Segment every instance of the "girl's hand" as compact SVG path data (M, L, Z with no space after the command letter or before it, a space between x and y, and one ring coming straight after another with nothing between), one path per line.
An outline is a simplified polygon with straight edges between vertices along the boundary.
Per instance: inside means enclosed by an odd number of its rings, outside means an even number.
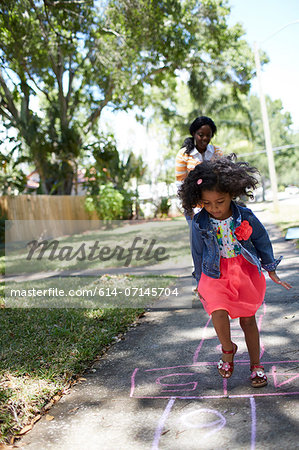
M275 283L279 284L288 290L292 288L292 287L289 283L281 281L279 277L277 275L275 271L270 271L272 272L268 272L269 276Z
M199 292L198 291L198 296L201 301L205 302L205 300Z

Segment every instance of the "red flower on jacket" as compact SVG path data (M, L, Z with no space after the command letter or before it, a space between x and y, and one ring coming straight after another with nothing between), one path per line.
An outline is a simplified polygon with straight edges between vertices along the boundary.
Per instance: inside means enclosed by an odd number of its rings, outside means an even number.
M251 226L247 220L245 220L241 222L240 226L238 226L235 230L235 234L238 240L248 240L252 233L252 231L253 231Z

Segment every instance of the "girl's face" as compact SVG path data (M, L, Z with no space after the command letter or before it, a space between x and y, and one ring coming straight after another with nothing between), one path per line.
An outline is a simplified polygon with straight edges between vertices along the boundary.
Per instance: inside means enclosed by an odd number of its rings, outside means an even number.
M218 220L224 220L231 216L232 212L231 207L231 202L232 198L230 194L216 191L202 190L201 203L210 216Z
M204 153L206 150L207 146L211 140L212 136L212 131L209 125L203 125L195 132L194 137L195 141L195 145L197 149L200 153Z

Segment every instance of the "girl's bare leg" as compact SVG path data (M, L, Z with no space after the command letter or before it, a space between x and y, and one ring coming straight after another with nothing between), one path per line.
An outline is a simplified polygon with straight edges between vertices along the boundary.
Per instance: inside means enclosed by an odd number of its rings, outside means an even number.
M255 315L250 317L244 317L240 318L240 325L244 332L246 344L250 358L250 365L260 365L260 344L259 331L256 322ZM262 384L266 384L263 378L256 377L253 381L254 385Z
M247 347L250 359L250 365L256 365L260 364L260 343L258 327L257 326L255 316L249 317L240 317L240 325L244 333Z
M233 344L231 340L230 324L228 314L226 310L217 310L212 313L212 319L214 327L220 342L222 346L225 351L229 351L233 350ZM232 362L234 354L228 354L222 353L222 361Z

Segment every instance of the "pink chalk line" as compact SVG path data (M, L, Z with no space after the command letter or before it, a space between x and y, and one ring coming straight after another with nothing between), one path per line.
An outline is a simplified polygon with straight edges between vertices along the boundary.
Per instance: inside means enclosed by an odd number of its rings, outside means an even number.
M262 365L271 364L282 364L295 363L299 363L299 360L285 360L281 361L263 361Z
M188 364L175 366L164 367L148 369L145 369L145 372L174 369L189 367L196 367L213 365L217 365L218 363L219 362L214 362L210 361L212 362L197 362L192 364ZM266 362L268 361L263 361L263 365L270 364L280 364L295 363L299 363L299 360L285 360L283 361L272 361ZM250 362L249 360L235 360L236 363L245 364L246 364Z
M227 396L228 393L227 388L227 380L225 377L223 380L223 395L226 396Z
M299 391L297 392L290 392L268 393L245 394L236 394L222 395L224 394L205 396L134 396L134 398L141 399L165 399L170 398L182 400L191 400L214 399L218 399L225 398L229 399L236 398L242 398L261 397L280 396L299 395Z
M284 364L295 363L299 363L299 360L282 360L280 361L262 361L261 363L262 365L273 364ZM191 366L204 365L212 365L219 364L216 362L201 362L203 363L199 363L190 365L191 368ZM239 364L241 365L245 365L249 363L251 361L249 360L238 360L234 359L234 362ZM158 370L157 368L156 370Z
M159 442L164 426L172 407L176 399L175 397L171 397L159 421L158 425L156 429L152 446L152 450L158 450L159 448Z
M259 332L261 332L261 327L264 316L265 316L267 307L265 301L263 303L263 312L260 316L259 318L258 325Z
M219 363L215 362L199 362L195 364L175 366L160 368L146 369L145 372L157 371L175 369L181 368L196 367L213 365L217 365ZM135 368L131 376L131 384L130 397L133 397L135 389L135 381L136 375L139 369L140 368ZM282 364L295 363L299 363L299 360L290 360L288 361L265 361L264 360L263 365L274 364ZM241 364L241 365L250 363L246 360L241 360L239 361L234 361L237 363ZM298 373L293 374L293 373L289 375L295 375L291 378L293 379L297 378L299 375ZM272 371L268 375L275 377L274 373L272 368ZM278 375L278 373L275 374ZM225 385L224 388L225 390ZM278 387L280 386L275 386ZM226 393L225 396L227 395Z
M165 384L160 382L161 379L167 378L175 376L179 376L183 375L185 376L196 375L196 373L172 373L160 377L156 379L156 383L164 387L179 386L183 386L192 385L193 387L188 389L184 388L184 389L179 388L177 389L165 389L161 392L176 392L180 390L188 391L192 390L193 391L197 388L198 382L195 381L187 383L173 384ZM267 375L273 377L274 387L278 388L282 386L291 382L297 378L299 378L299 372L291 373L277 372L274 365L271 372ZM139 368L136 368L133 372L131 378L131 386L130 397L134 397L135 387L135 378ZM229 397L227 387L227 379L223 379L223 395L220 397ZM292 377L284 381L278 385L277 379L278 374L280 376L290 375ZM184 367L197 367L200 365L212 364L210 363L200 363L202 364L183 366ZM299 362L299 361L280 361L280 363L295 362ZM154 395L154 397L143 397L146 398L161 398ZM264 365L269 364L273 364L273 362L265 362ZM165 370L170 368L160 368L160 370ZM194 397L197 398L206 398L204 397ZM218 363L211 363L215 365ZM277 394L282 395L281 392ZM218 395L216 398L220 398ZM145 371L150 371L150 369ZM176 398L181 398L180 396Z
M135 368L131 376L131 386L130 397L133 397L134 392L135 388L135 376L137 372L139 369L140 368Z
M255 449L256 439L256 407L255 400L253 396L250 397L251 413L251 450L253 450Z
M260 333L261 331L262 323L264 316L265 316L267 307L265 301L263 303L263 313L260 315L258 323L258 329ZM264 354L265 350L265 348L262 342L261 343L260 356L260 360Z
M263 344L261 342L260 355L260 360L261 360L264 354L265 350L265 348Z
M201 349L205 339L205 333L208 326L211 320L211 316L210 316L203 330L202 338L200 342L200 343L195 351L193 358L193 363L196 363L198 358L198 355Z
M169 386L169 387L178 386L183 386L192 385L193 387L189 389L190 388L180 389L176 389L170 390L172 389L162 390L162 392L174 392L182 390L185 391L193 391L197 388L198 382L191 382L185 383L173 384L161 383L160 380L166 378L168 378L174 376L190 376L190 373L173 373L175 374L170 374L162 376L156 379L156 384L158 384L164 387Z
M297 378L299 378L299 374L298 373L294 375L289 373L277 373L276 371L276 367L274 366L272 366L272 372L270 375L274 376L273 377L274 386L278 388L281 387L281 386L291 382L292 381ZM292 377L287 380L283 381L282 383L278 383L277 380L277 375L293 375Z

